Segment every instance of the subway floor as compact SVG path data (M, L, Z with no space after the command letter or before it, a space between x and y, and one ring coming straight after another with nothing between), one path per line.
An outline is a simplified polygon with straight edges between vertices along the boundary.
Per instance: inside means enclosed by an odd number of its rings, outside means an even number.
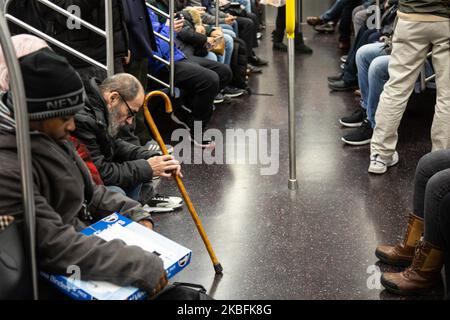
M400 299L380 289L378 271L393 270L378 262L373 252L378 243L394 243L400 240L405 228L412 201L412 184L415 167L420 157L430 150L430 129L433 112L433 93L414 95L402 123L398 148L400 163L382 176L372 176L367 173L369 161L369 146L355 147L344 146L340 139L347 130L340 126L338 118L353 112L359 103L351 93L330 92L325 78L340 71L336 35L319 35L304 25L306 41L314 50L314 55L296 57L296 95L298 192L288 191L287 54L272 51L270 34L273 26L268 27L256 53L271 62L263 74L251 77L253 95L235 100L231 105L218 105L210 127L225 133L226 129L279 130L279 149L271 155L279 161L279 170L274 175L261 175L261 168L268 168L258 159L258 164L203 165L183 165L185 184L224 270L223 277L215 276L211 261L187 209L172 213L155 216L159 232L193 250L191 265L172 280L177 281L200 283L217 299ZM163 182L159 191L176 196L178 191L174 182Z

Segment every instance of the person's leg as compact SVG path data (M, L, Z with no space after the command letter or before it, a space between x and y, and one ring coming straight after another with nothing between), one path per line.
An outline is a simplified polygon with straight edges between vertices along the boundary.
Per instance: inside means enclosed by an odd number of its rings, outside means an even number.
M224 33L225 47L225 51L223 56L222 57L223 60L219 62L221 62L229 66L230 64L231 66L231 61L233 53L234 47L234 42L233 38L229 35Z
M428 33L430 31L427 23L413 22L406 21L399 19L393 39L393 50L390 57L389 70L390 78L384 88L376 114L376 125L371 144L371 166L368 172L382 174L386 172L388 165L396 162L394 158L398 135L397 131L408 101L421 70L427 54L430 43Z
M372 62L376 57L380 56L384 46L383 44L369 44L364 46L363 46L357 51L356 56L356 62L358 73L358 79L359 87L361 91L362 101L362 105L364 109L367 109L367 105L369 94L369 69Z
M367 117L371 125L372 129L376 127L375 117L380 97L383 91L385 85L389 79L389 74L388 70L389 62L389 56L385 55L384 56L380 56L374 59L370 66L368 76L369 92L368 92L366 109Z
M249 58L252 57L252 49L256 47L257 41L256 33L257 35L256 27L253 22L250 18L240 17L235 18L237 19L239 30L239 37L246 43L248 50L248 54Z
M432 177L439 172L445 170L450 169L450 150L440 150L442 151L433 152L426 155L421 158L417 166L415 173L414 184L413 207L413 213L419 217L424 218L426 210L425 203L427 185Z
M352 15L353 9L362 2L359 0L343 0L343 7L342 12L340 18L339 28L340 36L339 40L341 45L340 48L343 49L348 49L350 42L352 30Z
M284 38L286 22L286 8L287 7L283 6L277 9L277 15L275 23L275 28L272 34L274 43L282 43Z
M211 61L217 62L218 60L218 55L216 55L216 54L212 52L207 52L209 53L205 56L201 58L203 58Z
M441 288L442 284L441 272L444 261L444 257L445 239L444 234L450 230L443 228L443 222L448 228L448 219L449 211L448 202L445 201L450 193L450 169L444 169L434 174L428 181L426 185L424 199L424 227L423 240L418 239L411 266L404 271L399 273L384 273L381 278L381 283L387 290L396 294L405 295L422 295L431 292L432 290Z
M190 122L195 121L202 121L205 125L209 120L213 111L213 104L215 96L219 93L219 76L214 71L206 69L195 63L187 60L183 60L175 63L175 86L181 89L184 95L183 100L187 108L188 108L192 111L191 115L192 119L186 119ZM156 76L163 81L168 81L168 72L165 68ZM189 123L188 125L193 125L193 123Z
M124 196L126 196L126 192L121 188L117 186L106 186L106 188L110 191L114 192L119 193Z
M446 149L450 148L450 36L450 22L438 22L434 27L432 32L434 36L432 53L433 59L433 65L436 75L436 83L437 95L434 119L431 131L431 137L433 146L432 149L437 150Z
M193 63L195 63L201 66L202 67L215 72L219 77L219 91L220 91L226 87L231 81L232 77L232 72L229 66L222 63L212 61L198 57L192 57L187 60Z
M356 7L353 12L353 19L354 33L357 34L362 26L365 25L366 22L368 17L367 10L364 5L363 5Z
M347 0L337 0L327 11L320 16L320 18L323 22L327 23L332 21L337 22L340 18L344 8Z
M412 212L409 216L408 226L402 242L394 246L385 245L381 245L377 247L375 254L382 262L393 265L402 266L409 266L413 260L416 244L420 239L424 231L424 218L428 212L426 207L426 203L430 203L430 195L436 192L434 187L429 189L430 183L441 171L450 171L450 150L427 154L422 157L419 162L416 169L414 183L413 208ZM450 179L445 183L450 184Z
M234 39L236 38L236 34L235 33L231 27L232 26L226 25L221 25L223 33L228 35L232 37ZM226 28L225 26L229 27L230 28Z

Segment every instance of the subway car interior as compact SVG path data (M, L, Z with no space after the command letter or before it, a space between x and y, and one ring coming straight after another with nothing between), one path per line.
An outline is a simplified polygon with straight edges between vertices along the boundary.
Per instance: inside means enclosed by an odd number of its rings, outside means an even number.
M252 300L446 300L450 289L450 2L443 0L207 0L0 0L0 300L90 300L177 299Z

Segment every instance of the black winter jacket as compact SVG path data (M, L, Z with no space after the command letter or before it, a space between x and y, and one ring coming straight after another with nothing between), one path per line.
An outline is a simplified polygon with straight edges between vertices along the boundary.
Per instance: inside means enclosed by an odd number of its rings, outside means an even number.
M106 65L106 42L105 38L90 30L82 26L78 29L73 27L73 24L64 16L48 8L41 5L41 10L46 21L46 33L51 35L60 41L96 60ZM52 0L52 2L66 10L72 6L78 6L82 19L105 31L105 0ZM124 11L121 0L112 0L113 10L114 40L115 59L127 56L128 52L128 35L124 15ZM55 51L67 57L70 63L76 68L91 66L87 63L62 50L55 47Z
M119 138L114 138L109 135L108 130L108 112L107 107L98 89L98 81L92 78L85 86L88 99L85 109L75 115L76 130L73 135L86 145L90 153L92 159L99 172L104 183L108 186L117 186L123 188L135 187L139 184L151 182L153 177L153 171L146 160L157 154L149 152L146 148L136 146Z

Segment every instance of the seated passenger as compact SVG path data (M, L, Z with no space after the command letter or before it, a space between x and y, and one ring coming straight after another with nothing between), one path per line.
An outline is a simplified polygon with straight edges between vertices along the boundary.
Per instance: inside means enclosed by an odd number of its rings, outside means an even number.
M450 150L441 150L424 156L419 162L416 171L414 183L414 189L413 210L410 216L403 242L393 246L381 245L377 247L375 254L382 262L392 265L409 267L401 273L384 273L381 278L382 285L390 292L402 295L425 295L436 289L442 287L441 271L445 257L449 262L450 242L450 208L448 208L450 191Z
M54 53L48 47L20 58L20 65L24 80L30 124L30 131L34 196L36 213L37 261L40 270L55 274L66 275L69 266L76 265L81 268L81 280L107 281L122 286L134 286L154 294L168 283L162 260L156 255L135 246L128 246L118 240L106 241L95 236L87 237L78 232L88 225L114 212L118 212L152 229L152 222L150 216L139 203L117 193L111 192L103 186L94 185L87 169L67 139L75 128L74 115L84 108L83 96L84 90L80 77L64 58ZM13 106L11 104L11 93L6 93L1 99L3 105L0 114L0 159L2 166L0 173L0 200L1 216L5 213L12 214L17 221L21 221L23 214L23 194L21 189L20 166L18 160Z
M213 147L214 144L210 141L194 141L194 123L197 121L202 123L202 128L205 129L213 113L213 106L214 100L220 91L226 87L231 80L232 76L231 70L227 65L205 59L200 57L192 56L188 58L179 49L175 47L175 53L174 57L175 63L175 86L179 88L183 91L183 101L185 105L191 112L186 111L182 108L174 109L172 116L175 122L182 124L186 129L190 131L191 138L194 144L203 147ZM169 69L162 63L155 59L150 59L150 73L164 81L169 81L170 77ZM169 36L169 28L167 23L160 23L155 13L149 7L149 15L155 31L167 37ZM170 56L170 45L159 37L156 38L158 50L153 53L167 61ZM175 31L178 32L182 29L184 22L178 19L175 23Z
M143 104L145 95L142 85L135 77L129 74L121 73L108 78L101 83L95 77L85 84L88 100L84 109L75 116L76 130L72 133L89 150L92 160L99 172L103 183L115 191L120 192L156 211L160 209L175 209L181 207L182 198L161 196L152 192L152 188L148 188L152 183L153 177L171 177L171 171L177 170L177 174L181 174L179 163L171 156L157 156L146 148L134 145L117 137L121 127L132 122L133 118L139 111ZM150 189L150 194L142 192L144 184L144 190Z

